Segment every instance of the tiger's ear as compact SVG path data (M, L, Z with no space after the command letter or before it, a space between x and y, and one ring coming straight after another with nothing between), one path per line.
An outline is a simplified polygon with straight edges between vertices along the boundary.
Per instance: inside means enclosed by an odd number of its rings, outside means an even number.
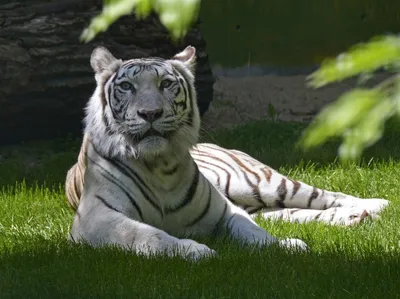
M113 63L117 61L117 59L113 56L109 50L102 46L99 46L94 49L91 55L90 62L92 68L96 74L98 74L109 68Z
M187 46L182 52L178 53L173 57L172 56L172 60L177 60L181 62L193 72L195 68L196 58L196 51L195 47L191 46Z

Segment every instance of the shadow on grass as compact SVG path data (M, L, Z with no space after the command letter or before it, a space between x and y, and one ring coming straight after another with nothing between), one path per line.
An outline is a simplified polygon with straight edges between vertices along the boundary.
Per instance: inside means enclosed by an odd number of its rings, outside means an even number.
M26 237L7 237L8 244L0 248L0 298L193 298L394 298L400 293L398 281L400 274L400 257L398 250L388 250L375 241L363 247L360 254L349 254L341 242L337 244L337 249L326 249L322 252L292 254L270 247L260 252L238 250L231 246L212 247L220 254L218 258L196 264L177 259L144 259L122 251L109 249L95 250L82 246L72 246L66 243L64 235L49 240ZM331 143L311 153L305 154L292 150L305 125L284 123L256 122L230 132L223 132L212 136L207 139L229 148L238 148L262 160L275 168L284 165L298 165L302 159L322 165L332 163L335 157L337 143ZM0 149L0 185L15 185L16 181L26 180L27 185L36 183L50 186L64 183L66 171L75 163L79 151L80 141L67 138ZM388 126L384 139L366 152L366 160L370 157L399 160L400 156L399 139L400 126L393 123ZM357 240L363 241L359 234Z
M231 130L222 132L212 135L205 133L202 134L202 142L208 142L217 143L221 146L228 148L233 148L238 149L247 153L262 161L268 165L276 169L282 166L297 166L301 164L313 163L317 166L322 166L334 163L338 163L337 153L341 140L336 139L310 151L304 152L296 148L296 144L307 125L300 123L274 122L268 121L258 121ZM400 160L400 121L396 120L392 120L387 123L384 136L380 141L365 151L362 157L361 163L367 163L370 161Z
M233 148L241 150L253 156L276 169L282 166L297 166L303 162L304 165L311 162L317 166L332 164L337 158L338 142L330 142L309 152L302 152L294 147L306 125L305 124L264 121L259 121L242 126L229 131L210 134L203 132L201 142L212 142L228 148ZM27 186L38 185L45 185L49 187L63 185L68 169L76 162L80 147L81 139L68 137L67 138L33 142L19 145L0 148L0 186L14 185L18 182L25 180ZM362 158L367 163L372 158L376 160L400 159L400 122L392 121L387 124L384 137L375 145L367 150Z
M52 140L30 142L11 146L0 147L0 186L13 186L18 182L25 181L27 186L43 185L50 187L64 185L67 171L77 160L81 142L81 138L75 138L68 137L64 138L59 138Z
M400 273L400 259L398 254L366 255L358 258L350 257L339 249L324 253L305 253L293 254L271 247L259 252L241 251L226 247L218 249L219 255L216 259L207 260L197 264L174 258L145 259L119 250L106 249L96 250L82 246L70 246L64 240L58 242L41 240L31 241L37 244L25 244L30 240L24 240L25 245L3 253L0 257L0 282L1 298L164 298L391 298L397 297L400 291L398 280Z

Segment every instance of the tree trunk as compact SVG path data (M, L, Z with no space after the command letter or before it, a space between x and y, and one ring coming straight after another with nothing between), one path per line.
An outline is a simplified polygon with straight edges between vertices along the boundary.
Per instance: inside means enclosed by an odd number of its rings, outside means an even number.
M214 81L205 48L205 43L196 24L182 43L174 44L170 39L169 34L154 15L144 20L139 21L133 16L127 16L120 19L105 32L97 37L93 43L85 44L79 42L79 36L92 17L100 12L102 1L94 0L54 0L50 2L41 0L8 3L0 0L0 144L7 144L35 139L43 139L70 134L77 136L81 133L83 108L95 88L94 76L89 63L90 55L95 46L102 44L111 50L116 57L124 59L130 58L156 56L168 58L180 51L187 45L196 46L198 61L196 75L196 86L201 115L207 110L213 94L212 88Z

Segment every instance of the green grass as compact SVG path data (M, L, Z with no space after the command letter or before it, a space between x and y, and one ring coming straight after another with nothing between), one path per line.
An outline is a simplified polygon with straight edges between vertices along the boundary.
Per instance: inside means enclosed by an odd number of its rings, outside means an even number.
M390 199L393 204L383 213L381 221L369 222L353 228L333 227L320 224L303 225L260 221L261 225L273 234L282 237L296 237L305 240L311 248L311 253L294 254L272 247L260 251L216 241L207 242L219 253L218 258L195 264L177 258L171 259L164 258L146 259L115 249L94 250L88 247L71 245L66 242L66 237L74 216L65 201L63 186L66 171L75 161L79 148L79 140L68 139L33 143L0 149L0 183L3 187L0 193L0 298L361 298L396 298L400 292L398 280L400 276L400 183L400 125L394 124L390 125L383 140L366 153L364 162L357 166L344 167L335 162L337 143L333 142L306 154L296 151L293 146L304 126L297 124L258 122L229 131L209 136L205 139L229 147L244 150L284 173L319 187L341 191L364 197L378 197Z

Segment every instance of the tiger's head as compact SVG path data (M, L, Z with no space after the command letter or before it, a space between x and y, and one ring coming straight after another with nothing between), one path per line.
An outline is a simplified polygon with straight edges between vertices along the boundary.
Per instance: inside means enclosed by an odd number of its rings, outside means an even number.
M156 156L167 154L181 155L197 142L200 125L200 116L198 111L194 81L195 56L196 52L194 47L188 46L187 48L170 59L150 58L133 59L124 61L117 59L104 47L99 47L94 50L91 56L91 65L94 71L97 86L86 108L85 127L85 133L89 135L97 150L109 158L114 157L144 159L152 159Z

